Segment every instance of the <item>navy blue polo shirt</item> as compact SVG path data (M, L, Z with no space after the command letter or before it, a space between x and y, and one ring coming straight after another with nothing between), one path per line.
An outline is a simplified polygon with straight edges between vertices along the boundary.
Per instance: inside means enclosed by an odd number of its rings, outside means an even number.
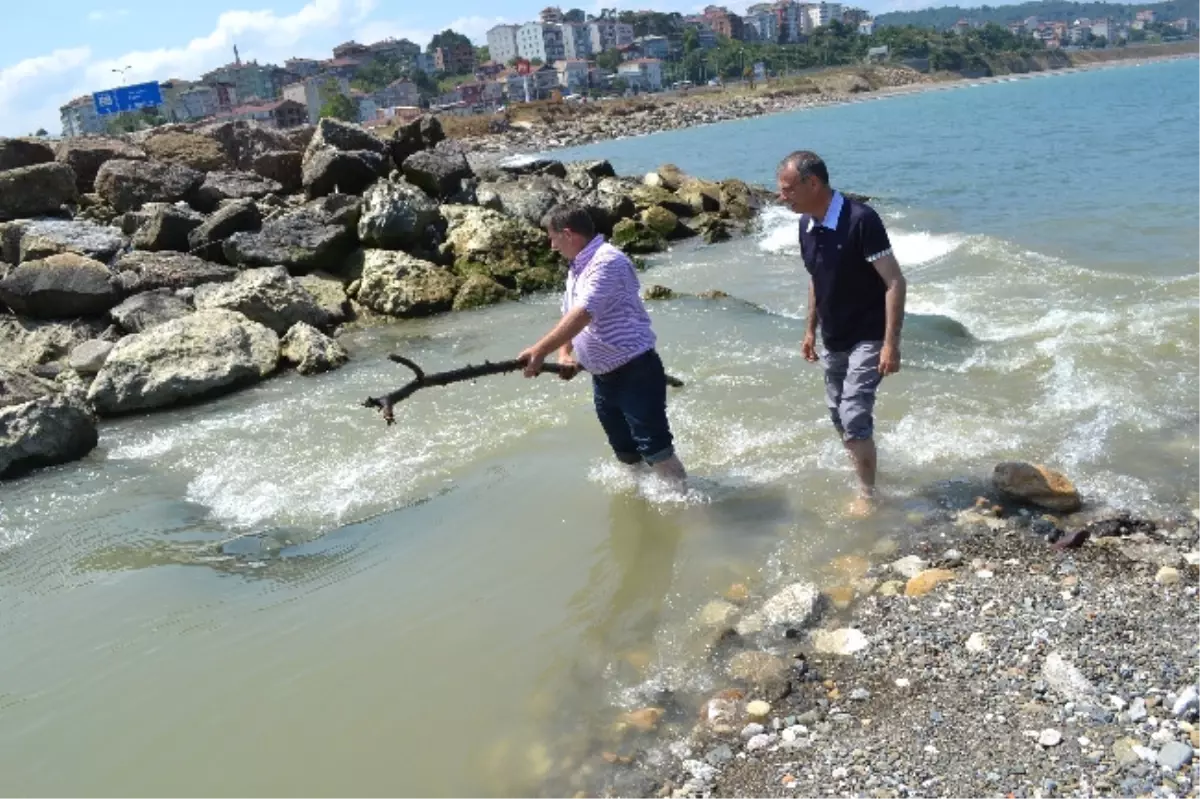
M833 352L846 352L862 341L878 341L884 338L886 323L886 284L873 266L873 261L890 253L891 244L882 220L870 206L836 192L823 221L806 214L799 218L799 238L804 264L811 277L815 293L818 320L825 348Z

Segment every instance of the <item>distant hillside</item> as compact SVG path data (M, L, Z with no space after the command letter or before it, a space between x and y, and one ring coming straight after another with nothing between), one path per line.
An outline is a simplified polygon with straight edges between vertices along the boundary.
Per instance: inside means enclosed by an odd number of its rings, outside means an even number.
M896 26L913 25L918 27L944 29L951 27L960 19L981 23L992 22L1004 24L1034 16L1045 21L1068 21L1081 17L1094 18L1110 16L1119 21L1131 21L1138 10L1153 9L1160 20L1173 20L1181 17L1200 18L1200 0L1178 0L1140 5L1098 2L1068 2L1064 0L1042 0L1042 2L1028 2L1015 5L972 7L946 6L915 11L891 12L875 17L876 26Z

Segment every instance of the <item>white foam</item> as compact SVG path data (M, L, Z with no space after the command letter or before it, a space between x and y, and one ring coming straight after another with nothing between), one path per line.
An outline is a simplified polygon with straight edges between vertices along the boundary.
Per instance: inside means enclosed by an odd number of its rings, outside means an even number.
M966 237L952 234L936 234L924 231L906 232L892 229L889 234L896 257L903 266L921 265L943 258L956 250L966 241ZM772 253L798 253L798 215L778 206L771 206L764 211L761 218L762 230L758 245L761 250Z

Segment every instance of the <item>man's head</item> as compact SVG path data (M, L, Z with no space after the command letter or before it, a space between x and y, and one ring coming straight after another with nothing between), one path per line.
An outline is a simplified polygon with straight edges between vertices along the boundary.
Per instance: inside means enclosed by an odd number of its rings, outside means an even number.
M777 181L780 200L796 213L821 214L827 208L831 193L827 168L822 159L812 151L796 151L784 158L777 171Z
M593 220L586 210L578 206L560 205L551 209L543 219L543 225L549 236L552 249L560 253L569 260L579 254L595 236L595 228Z

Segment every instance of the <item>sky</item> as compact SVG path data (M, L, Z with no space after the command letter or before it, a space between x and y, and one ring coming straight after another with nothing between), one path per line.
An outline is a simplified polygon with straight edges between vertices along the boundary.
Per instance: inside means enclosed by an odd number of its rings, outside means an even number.
M549 0L442 0L433 3L414 0L193 0L170 7L169 0L61 0L29 4L27 0L1 0L22 7L18 13L6 13L4 46L0 51L0 136L26 135L42 128L55 135L61 132L59 107L75 97L127 83L175 78L195 79L203 72L232 61L235 43L243 59L279 63L290 57L329 57L333 45L352 39L366 44L392 35L426 45L435 33L449 27L466 35L477 44L486 44L486 31L497 23L533 20ZM553 3L596 13L601 7L696 12L708 3L700 0L583 0L577 3ZM875 13L928 6L930 0L869 0L857 4ZM754 0L724 2L731 10L741 11Z

